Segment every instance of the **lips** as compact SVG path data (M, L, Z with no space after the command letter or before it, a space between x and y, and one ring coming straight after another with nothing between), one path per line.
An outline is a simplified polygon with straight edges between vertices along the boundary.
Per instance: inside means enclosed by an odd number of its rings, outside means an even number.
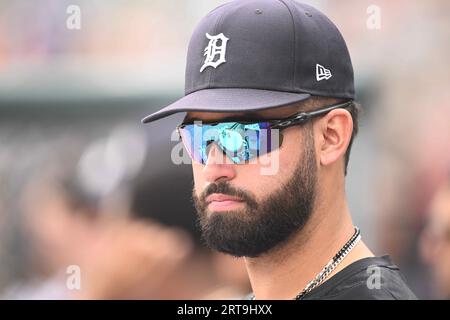
M242 202L242 200L241 198L229 195L216 193L209 195L206 199L206 201L208 204L214 201L216 202L229 201L237 201Z
M206 203L208 204L208 208L212 211L224 211L231 210L240 205L244 202L241 198L229 195L215 193L210 195L206 198Z

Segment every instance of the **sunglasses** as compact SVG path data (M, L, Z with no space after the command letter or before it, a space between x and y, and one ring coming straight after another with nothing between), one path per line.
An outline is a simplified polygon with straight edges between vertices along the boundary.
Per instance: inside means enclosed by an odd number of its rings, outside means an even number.
M301 125L314 118L324 115L333 110L350 106L354 102L350 100L346 102L325 107L309 112L301 112L293 115L286 118L273 120L249 121L236 119L235 121L229 120L225 122L217 122L205 123L201 121L195 121L192 123L184 123L176 127L177 131L190 157L195 161L206 165L211 147L215 144L223 153L229 159L235 164L247 164L252 160L262 155L267 154L281 147L282 141L282 136L279 131L295 125Z

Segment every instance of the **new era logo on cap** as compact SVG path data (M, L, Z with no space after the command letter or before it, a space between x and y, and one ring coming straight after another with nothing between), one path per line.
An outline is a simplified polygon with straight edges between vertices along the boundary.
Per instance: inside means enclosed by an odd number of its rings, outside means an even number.
M323 66L319 64L316 64L316 79L317 81L326 80L330 79L332 76L331 71Z

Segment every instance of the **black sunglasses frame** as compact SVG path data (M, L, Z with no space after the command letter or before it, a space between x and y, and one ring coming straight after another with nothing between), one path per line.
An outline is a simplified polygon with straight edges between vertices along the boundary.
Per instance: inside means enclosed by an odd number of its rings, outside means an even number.
M233 119L228 119L224 121L213 122L209 123L206 122L205 124L210 125L214 125L227 122L232 122L236 122L242 124L248 124L262 122L266 122L270 124L269 128L274 129L279 129L281 130L290 127L294 125L300 125L314 118L324 115L333 110L341 108L346 108L352 104L354 100L350 100L345 102L328 106L315 110L307 112L300 112L286 118L280 119L269 119L249 121L244 121L237 119L233 121ZM182 128L193 123L189 122L190 123L183 123L176 127L177 131Z
M301 125L314 118L324 115L333 110L341 108L346 108L352 104L354 100L350 100L345 102L328 106L315 110L307 112L301 112L293 115L286 118L274 120L262 120L270 124L269 128L282 130L295 125ZM242 117L241 120L237 119L233 121L233 119L228 119L225 121L206 123L204 124L213 125L228 122L234 122L242 124L248 124L257 123L263 121L242 121ZM192 123L183 123L176 127L180 140L182 141L181 133L180 130L187 125L194 124ZM284 135L280 134L279 139L279 146L281 146L283 140L283 136ZM224 154L227 154L224 149Z
M294 125L301 125L314 118L322 116L333 110L341 108L346 108L352 104L353 100L342 103L328 106L315 110L307 112L301 112L293 115L287 118L279 120L270 120L267 122L271 123L270 129L284 129Z

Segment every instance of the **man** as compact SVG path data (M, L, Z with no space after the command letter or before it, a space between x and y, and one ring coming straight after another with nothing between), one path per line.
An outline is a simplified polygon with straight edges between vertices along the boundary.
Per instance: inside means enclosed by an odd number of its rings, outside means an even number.
M415 297L406 285L397 267L386 257L375 257L361 240L359 229L353 226L345 195L344 181L351 143L357 129L357 109L354 102L353 70L346 44L334 24L323 14L312 7L289 0L267 0L245 1L238 0L220 6L203 18L192 35L188 50L184 97L142 120L147 123L178 112L188 112L184 121L177 129L192 160L195 188L193 194L204 239L211 248L236 256L244 257L253 292L250 297L256 299L408 299Z

